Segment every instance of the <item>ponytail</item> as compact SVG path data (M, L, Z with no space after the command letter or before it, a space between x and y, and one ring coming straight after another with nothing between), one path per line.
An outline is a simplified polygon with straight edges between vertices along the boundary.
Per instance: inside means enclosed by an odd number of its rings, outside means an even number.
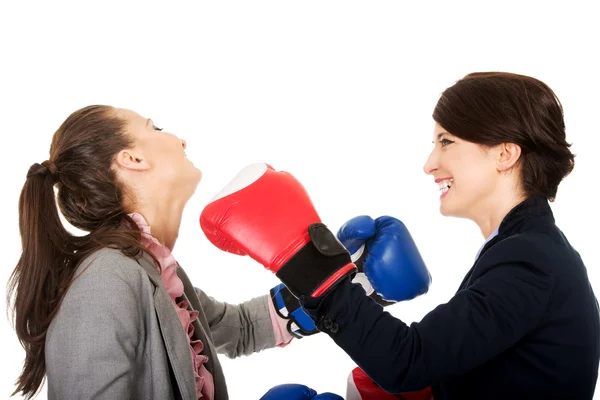
M27 393L27 399L32 398L42 385L45 375L45 337L50 323L66 290L60 283L69 281L74 270L72 254L74 237L68 233L60 220L53 187L59 177L53 162L47 161L41 164L33 164L29 171L19 199L19 225L22 244L21 256L8 282L7 304L11 304L10 300L14 292L14 312L12 316L17 335L26 352L26 356L22 372L17 381L17 387L13 395L19 392Z

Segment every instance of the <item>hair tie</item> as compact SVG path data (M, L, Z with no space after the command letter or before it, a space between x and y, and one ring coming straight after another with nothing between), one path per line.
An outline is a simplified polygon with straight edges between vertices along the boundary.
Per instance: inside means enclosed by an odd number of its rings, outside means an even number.
M40 163L34 163L30 168L27 174L27 179L34 175L41 175L49 173L53 180L53 183L57 183L58 179L58 171L56 166L51 160L47 160Z

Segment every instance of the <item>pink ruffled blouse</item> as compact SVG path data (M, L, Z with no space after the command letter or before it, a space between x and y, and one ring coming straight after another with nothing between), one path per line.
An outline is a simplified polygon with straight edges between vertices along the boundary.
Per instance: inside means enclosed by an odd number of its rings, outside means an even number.
M198 311L189 311L187 301L176 301L183 293L183 284L177 274L178 265L169 249L163 245L151 235L150 227L143 216L137 213L128 214L139 227L142 232L142 242L157 258L161 267L161 279L174 305L187 338L193 363L197 395L198 399L209 400L214 400L214 386L213 377L204 365L209 358L205 355L200 354L203 349L203 343L199 340L192 339L195 329L192 323L197 319ZM287 320L279 317L273 306L273 301L268 301L268 307L275 338L275 346L284 347L289 344L294 337L287 330Z
M199 399L203 399L210 400L214 399L214 388L213 377L204 365L209 358L205 355L200 354L203 349L203 343L199 340L193 340L192 337L195 329L192 322L196 320L198 315L198 311L188 311L188 302L175 300L183 294L183 284L177 274L178 265L169 249L161 244L151 235L150 228L142 215L138 213L129 214L140 228L142 232L142 239L143 243L157 258L161 267L161 279L169 295L173 302L183 328L187 335L191 355L193 363L196 387L196 392Z

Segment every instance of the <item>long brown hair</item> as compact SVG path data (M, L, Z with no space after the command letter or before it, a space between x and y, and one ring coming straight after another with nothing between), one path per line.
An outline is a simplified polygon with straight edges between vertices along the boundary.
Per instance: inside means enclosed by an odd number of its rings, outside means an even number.
M566 140L566 136L562 105L556 95L548 85L535 78L519 74L502 72L476 72L467 75L443 92L433 112L433 119L452 134L462 139L486 146L491 146L508 142L517 144L522 148L521 167L521 178L526 196L537 195L543 196L550 201L554 201L559 184L573 169L575 155L570 152L571 145Z
M111 106L93 105L75 111L61 125L55 133L51 144L49 160L31 165L19 198L19 225L22 243L22 254L8 282L7 305L12 308L16 333L26 353L23 369L17 381L14 395L20 392L28 399L36 395L45 378L45 339L48 328L55 315L81 261L87 256L103 247L117 248L130 257L139 257L145 249L141 243L141 232L124 207L125 189L118 181L111 163L119 151L133 146L133 139L126 131L126 121L120 118ZM72 235L64 226L59 217L57 203L65 219L73 226L86 232L83 236ZM54 191L56 185L57 197Z

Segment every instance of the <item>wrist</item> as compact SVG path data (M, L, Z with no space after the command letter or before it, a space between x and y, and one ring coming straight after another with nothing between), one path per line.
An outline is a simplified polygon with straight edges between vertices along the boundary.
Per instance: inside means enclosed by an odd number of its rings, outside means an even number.
M271 293L270 300L268 300L268 307L269 315L271 320L273 331L274 336L275 346L280 347L284 347L290 343L295 336L291 334L288 330L287 325L289 320L282 315L277 308L277 304L272 294L273 290L272 288Z
M274 313L284 328L288 337L302 338L306 336L312 335L318 332L312 318L307 314L303 310L298 299L292 294L284 284L280 284L271 289L270 293L272 301L270 306L272 307Z

